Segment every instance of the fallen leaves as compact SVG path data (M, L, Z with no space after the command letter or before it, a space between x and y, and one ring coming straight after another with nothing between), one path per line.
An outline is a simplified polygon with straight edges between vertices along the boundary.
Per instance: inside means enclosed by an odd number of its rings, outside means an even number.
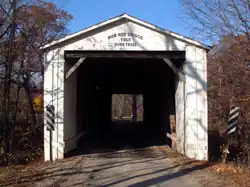
M43 179L44 174L44 170L43 169L39 169L40 163L34 163L32 164L26 165L22 165L5 167L0 169L0 187L5 186L26 186L32 184L33 181L37 181Z
M184 171L189 168L195 167L199 168L198 172L201 171L208 171L212 174L216 175L223 179L223 183L230 184L235 184L235 186L248 187L250 187L250 170L246 168L241 167L237 167L235 164L229 163L224 164L217 162L199 161L192 159L188 158L184 156L172 149L164 146L165 147L159 147L151 148L162 152L163 152L173 161L177 164L180 165L181 169Z
M159 147L153 147L149 148L148 152L144 153L140 153L139 157L140 156L144 156L149 154L157 156L158 155L165 155L179 166L184 173L196 172L198 174L203 173L206 180L210 174L213 176L217 176L223 183L228 184L233 184L236 186L246 187L250 187L250 173L243 168L239 168L232 164L231 163L225 164L213 162L201 161L190 159L178 153L172 149L165 146L161 146ZM35 182L40 181L48 177L54 177L51 175L61 170L61 166L65 164L72 167L72 169L77 165L81 164L83 159L86 157L72 157L67 159L57 161L52 163L45 163L43 162L30 164L23 166L12 166L0 169L0 186L31 186ZM59 184L57 179L53 186L58 186ZM94 170L93 172L99 172L95 170ZM94 156L93 159L97 159ZM89 177L94 177L93 175Z
M225 164L219 163L210 168L211 171L222 176L225 176L227 180L233 181L235 183L239 186L250 187L250 173L249 169L242 167L238 167L234 164L229 163Z
M231 172L235 173L238 172L236 167L231 164L221 164L219 163L215 165L210 168L217 172Z

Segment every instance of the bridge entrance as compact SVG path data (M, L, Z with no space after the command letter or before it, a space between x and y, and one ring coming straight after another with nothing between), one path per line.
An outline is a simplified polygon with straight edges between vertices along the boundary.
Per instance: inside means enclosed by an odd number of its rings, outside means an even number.
M157 145L171 145L176 141L176 149L181 153L191 158L202 160L208 160L208 136L207 129L208 125L207 112L207 61L206 56L210 47L199 42L170 31L162 29L154 25L129 15L123 14L52 42L43 47L45 60L44 81L44 108L52 104L55 110L55 122L52 134L44 127L44 155L46 160L63 158L67 154L77 149L83 153L96 152L103 150L109 150ZM143 116L140 122L129 123L125 120L115 119L111 118L113 102L111 96L118 95L140 95L143 99ZM176 134L173 133L176 126ZM49 142L53 144L52 149Z
M71 68L65 72L72 72L66 77L65 88L65 96L67 99L67 92L72 95L72 85L75 85L74 91L76 96L70 98L67 102L72 102L72 98L76 100L71 108L65 108L66 112L74 113L77 115L65 116L65 120L75 121L75 127L69 126L65 127L65 133L72 131L79 136L74 141L74 146L69 151L68 155L75 154L83 154L101 152L123 149L138 148L157 145L167 145L172 146L172 141L166 134L175 134L175 124L170 125L170 117L175 118L175 100L176 84L180 78L178 74L185 59L185 52L179 52L178 58L174 53L149 53L119 52L95 54L87 54L83 52L76 53L74 52L66 52L66 61ZM129 99L127 95L141 95L142 101L143 115L140 120L126 120L119 117L116 119L112 118L112 105L121 110L126 106L121 106ZM112 102L112 97L115 94L124 95L124 98ZM131 105L134 105L132 100Z

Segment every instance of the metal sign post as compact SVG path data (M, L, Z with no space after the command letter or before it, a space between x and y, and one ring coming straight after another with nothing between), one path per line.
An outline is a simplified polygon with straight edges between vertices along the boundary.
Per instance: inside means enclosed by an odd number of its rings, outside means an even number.
M55 110L54 105L47 105L46 108L46 122L47 130L48 130L50 134L49 138L50 140L49 145L50 143L50 161L53 161L53 155L52 153L53 149L52 142L53 132L55 129Z

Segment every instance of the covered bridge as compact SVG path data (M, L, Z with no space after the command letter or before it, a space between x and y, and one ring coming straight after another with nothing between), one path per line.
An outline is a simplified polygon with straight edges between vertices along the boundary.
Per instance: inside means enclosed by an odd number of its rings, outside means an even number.
M54 159L61 159L67 154L80 147L81 149L94 139L100 142L116 142L117 136L111 118L112 94L142 94L144 111L143 120L137 128L134 141L141 140L150 144L152 139L150 135L169 143L166 133L171 135L169 115L174 115L176 123L176 134L173 138L177 145L177 150L189 157L204 160L208 160L208 137L207 128L208 124L207 113L207 52L210 48L203 44L170 31L164 30L154 25L125 14L123 14L60 39L45 46L44 99L44 107L51 103L55 108L55 129L51 136L45 126L44 133L44 148L45 160L49 160L51 155ZM49 141L52 140L53 149L50 149ZM131 138L130 134L126 134L127 139Z

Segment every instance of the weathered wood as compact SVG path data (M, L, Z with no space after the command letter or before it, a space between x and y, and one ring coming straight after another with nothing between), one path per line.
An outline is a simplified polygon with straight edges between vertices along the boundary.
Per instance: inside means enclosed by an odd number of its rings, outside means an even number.
M79 67L86 58L83 57L79 59L73 66L74 67L69 68L71 69L66 73L66 78L67 80L69 76Z
M79 133L78 135L68 138L70 139L65 140L65 142L72 141L77 141L78 140L85 135L89 133L88 131L83 131L85 132Z
M168 66L174 71L174 73L178 75L180 79L184 81L185 80L185 76L184 73L179 70L170 59L166 58L163 58L163 59Z
M166 136L172 140L176 142L177 142L177 141L176 137L171 134L167 133L166 132Z
M79 50L81 51L65 51L65 57L66 59L71 58L81 58L85 57L86 58L165 58L175 60L185 60L185 51L85 51Z

